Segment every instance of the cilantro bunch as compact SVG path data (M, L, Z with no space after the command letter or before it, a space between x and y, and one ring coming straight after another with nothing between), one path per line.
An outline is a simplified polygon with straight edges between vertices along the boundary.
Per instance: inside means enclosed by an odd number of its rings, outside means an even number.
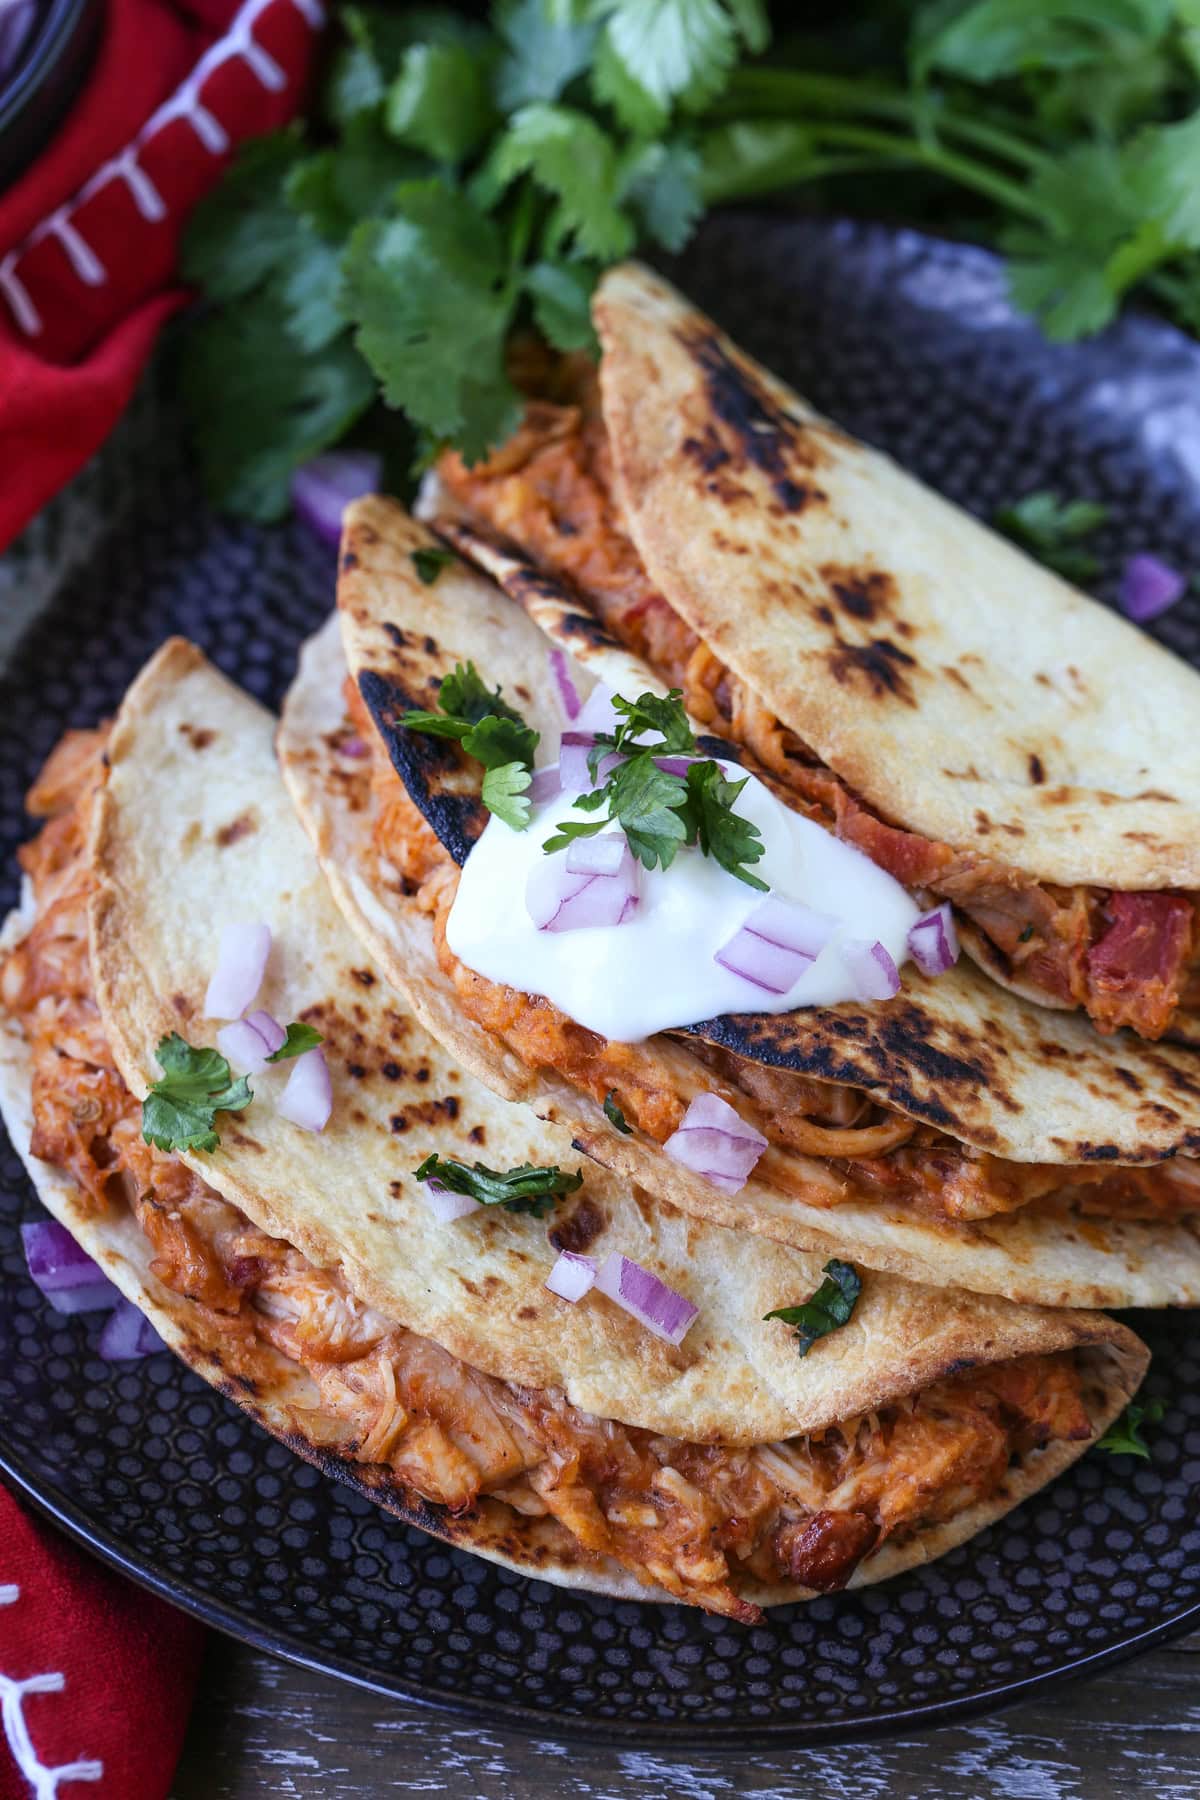
M439 711L408 710L402 720L408 729L457 741L466 753L484 766L481 796L485 807L518 831L529 823L531 804L527 794L532 779L533 759L540 737L503 698L499 687L490 692L471 661L442 678L438 692Z
M223 184L194 214L183 269L208 301L187 342L182 378L202 464L217 502L260 520L283 515L295 466L349 436L384 454L387 485L403 490L412 466L450 444L474 460L515 428L521 408L505 362L511 332L531 323L559 350L594 349L588 301L601 269L640 248L679 250L710 206L806 189L806 205L897 216L996 245L1008 255L1012 295L1058 339L1097 331L1136 290L1191 329L1200 328L1200 0L860 0L854 7L775 8L780 31L769 58L766 0L494 0L486 25L440 9L347 5L337 15L328 77L306 123L246 146Z

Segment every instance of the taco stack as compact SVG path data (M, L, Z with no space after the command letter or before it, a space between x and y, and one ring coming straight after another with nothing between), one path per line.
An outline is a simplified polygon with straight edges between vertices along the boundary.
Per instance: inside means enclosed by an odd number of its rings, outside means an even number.
M825 1268L821 1258L698 1218L579 1154L563 1125L503 1100L459 1064L347 931L278 780L270 717L182 642L170 642L136 681L110 730L68 734L33 788L30 809L45 822L21 855L30 893L5 937L0 1087L5 1120L44 1202L188 1363L300 1454L445 1540L518 1569L597 1591L683 1600L749 1622L763 1606L886 1576L962 1541L1069 1465L1135 1392L1147 1355L1130 1331L1101 1315L1034 1309L867 1273ZM278 1028L286 1060L240 1077L219 1048L216 985L246 978L225 964L232 931L244 966L248 920L260 946L256 1010L234 1024ZM640 1302L597 1284L572 1301L546 1285L562 1257L640 1271ZM369 807L372 771L338 718L321 748L341 757L346 816ZM832 1281L825 1323L763 1317L808 1303ZM316 1058L326 1079L323 1107L311 1101ZM673 1295L676 1324L667 1329L661 1296Z

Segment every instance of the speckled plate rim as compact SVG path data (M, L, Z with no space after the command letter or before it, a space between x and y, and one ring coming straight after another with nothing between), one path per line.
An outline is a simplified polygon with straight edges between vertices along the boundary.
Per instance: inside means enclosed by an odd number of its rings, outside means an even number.
M893 1737L909 1731L927 1731L1008 1708L1029 1695L1094 1674L1183 1636L1200 1624L1200 1603L1127 1639L1050 1669L960 1697L876 1714L826 1728L787 1722L749 1721L743 1726L708 1726L697 1732L695 1720L669 1725L646 1721L563 1719L563 1715L476 1697L455 1697L417 1683L381 1678L333 1652L319 1655L284 1632L264 1630L239 1608L202 1593L177 1577L165 1577L151 1563L140 1560L73 1503L60 1495L7 1444L0 1430L0 1473L34 1508L82 1546L125 1577L205 1624L251 1647L318 1674L333 1677L384 1698L407 1701L450 1716L548 1738L626 1746L688 1749L694 1753L744 1751L751 1735L757 1746L819 1748Z

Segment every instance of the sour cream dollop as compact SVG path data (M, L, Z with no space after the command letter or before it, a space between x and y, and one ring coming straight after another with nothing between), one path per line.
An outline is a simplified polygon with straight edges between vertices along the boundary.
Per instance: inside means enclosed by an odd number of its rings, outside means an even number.
M526 887L532 871L545 861L544 843L561 819L595 817L579 811L569 795L560 794L534 807L528 828L519 832L493 816L465 862L446 928L448 947L468 968L489 979L545 998L581 1025L615 1041L637 1042L655 1033L729 1012L786 1012L798 1007L828 1005L855 997L855 981L838 947L848 940L879 941L900 967L908 956L907 937L920 912L903 887L862 853L781 803L761 781L750 775L734 809L759 827L765 849L753 870L780 897L836 917L839 926L821 953L785 993L774 996L713 960L764 899L696 847L681 849L668 870L639 868L640 904L627 923L558 932L538 930L526 907ZM744 772L732 763L722 765L726 775L739 780Z

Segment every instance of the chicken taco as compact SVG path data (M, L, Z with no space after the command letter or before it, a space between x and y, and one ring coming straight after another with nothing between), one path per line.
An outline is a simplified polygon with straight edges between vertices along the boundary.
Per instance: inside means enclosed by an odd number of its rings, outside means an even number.
M742 352L656 274L628 264L606 274L593 304L602 360L529 348L515 370L529 401L522 426L484 463L443 456L438 473L456 509L524 553L533 572L566 581L581 611L648 663L708 729L737 742L805 807L909 887L954 906L967 947L991 976L1048 1007L1084 1010L1098 1030L1200 1041L1200 762L1190 724L1200 717L1200 679L1169 652L832 424Z
M1200 1296L1200 1070L1188 1049L1097 1035L1083 1016L1036 1007L944 954L953 925L799 807L788 789L692 721L647 666L548 586L538 616L556 644L499 588L391 502L367 499L348 511L339 585L340 644L333 624L310 645L286 707L280 743L285 775L348 920L413 1008L479 1078L561 1122L591 1155L700 1217L923 1279L1048 1305L1191 1304Z
M68 735L29 796L43 827L22 853L28 903L9 921L1 979L0 1092L6 1122L45 1203L187 1361L290 1446L399 1515L466 1549L549 1579L604 1592L682 1600L749 1622L762 1606L885 1576L961 1542L1072 1462L1134 1392L1147 1360L1139 1340L1113 1321L922 1290L696 1221L577 1158L567 1134L473 1081L384 984L333 906L276 775L271 718L178 640L143 671L110 730ZM565 1256L573 1277L595 1273L586 1293L552 1276Z

